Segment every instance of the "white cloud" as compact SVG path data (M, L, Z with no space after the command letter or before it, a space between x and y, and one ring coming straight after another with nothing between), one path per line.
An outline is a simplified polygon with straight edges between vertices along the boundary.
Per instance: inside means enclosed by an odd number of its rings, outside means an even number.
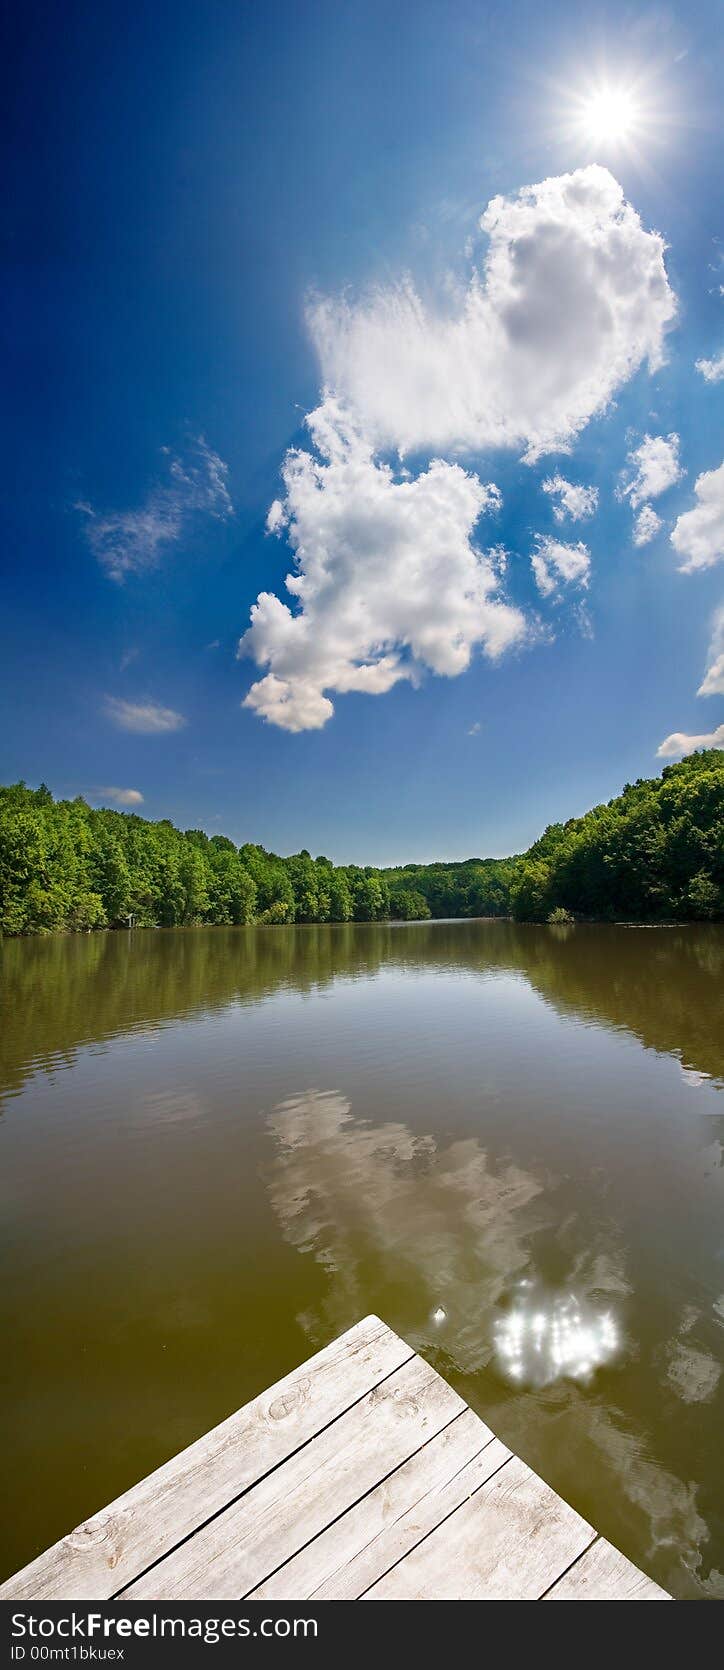
M107 696L104 703L104 713L119 728L140 734L161 734L176 731L186 725L186 718L174 710L149 701L135 703L119 698Z
M665 272L663 239L645 228L609 171L594 165L491 201L480 223L489 240L484 264L445 306L424 302L410 281L379 288L362 300L318 298L307 312L324 379L320 404L307 420L317 452L291 449L283 466L284 494L272 502L267 519L268 533L288 536L296 562L285 583L297 609L268 591L260 593L239 648L266 671L250 688L243 705L290 732L321 727L332 716L334 692L384 693L403 678L415 682L424 671L452 677L464 671L477 647L493 659L526 636L525 618L500 595L506 556L499 546L484 554L471 540L480 513L500 506L499 490L437 455L419 474L402 467L395 474L384 452L458 453L493 446L522 448L528 463L547 450L569 449L581 429L646 360L652 370L662 363L664 338L677 306ZM546 596L589 583L590 556L586 547L538 538L532 561L538 587ZM557 520L591 516L598 493L559 477L549 479Z
M559 473L542 481L542 491L559 502L553 504L553 514L556 521L562 523L568 517L572 520L584 520L593 515L598 505L598 491L595 487L571 483Z
M493 660L525 636L524 616L499 596L500 579L493 562L475 548L471 538L480 514L500 506L499 490L456 465L436 460L413 479L397 480L389 465L376 461L369 443L341 406L329 397L306 419L318 454L295 449L288 452L282 472L286 496L273 507L272 529L287 534L295 554L295 567L284 583L297 605L297 613L270 591L260 593L238 650L269 670L250 690L244 703L271 723L293 732L322 727L332 715L333 704L326 692L384 693L404 678L415 682L424 671L453 678L465 670L478 646Z
M717 469L702 473L695 482L694 491L697 503L693 509L679 516L671 534L671 541L678 554L685 559L679 566L684 573L712 566L724 558L724 461Z
M481 723L477 720L469 729L467 733L470 736L475 736L481 733Z
M631 505L636 508L659 496L682 478L683 472L679 459L679 436L674 432L667 436L646 434L638 447L629 452L627 460L631 477L621 490L621 496L630 498Z
M590 552L583 542L566 544L551 536L536 535L535 548L530 560L537 587L543 596L552 597L560 594L562 585L574 584L584 588L588 586L590 574Z
M715 694L724 695L724 651L722 651L707 668L704 679L697 692L698 695L705 696Z
M724 605L714 613L712 636L708 653L708 664L703 681L696 693L701 696L724 695Z
M91 548L110 578L122 582L128 574L142 572L157 566L165 547L175 544L185 535L194 517L204 513L222 521L234 512L228 489L228 467L200 435L183 458L173 455L167 447L162 449L167 461L168 481L153 486L142 506L135 510L100 515L85 501L75 507L87 517L86 535Z
M724 351L713 359L700 358L695 363L696 368L707 382L714 383L724 379Z
M117 806L132 807L143 804L144 797L140 791L130 788L107 787L99 790L100 798L112 800Z
M665 270L663 239L645 228L609 171L594 164L523 189L515 197L494 197L480 220L490 242L485 262L447 310L424 303L411 281L378 289L357 304L345 299L318 299L309 309L310 328L319 353L325 388L350 407L375 448L472 450L491 446L522 447L529 461L549 450L567 448L591 417L605 408L617 390L646 360L652 370L662 364L664 336L676 308Z
M644 504L639 511L634 521L633 544L638 547L649 543L659 531L662 525L662 520L649 504Z
M691 754L698 749L724 748L724 723L712 732L699 735L688 735L684 733L673 733L665 738L657 750L657 757L664 758L672 758Z

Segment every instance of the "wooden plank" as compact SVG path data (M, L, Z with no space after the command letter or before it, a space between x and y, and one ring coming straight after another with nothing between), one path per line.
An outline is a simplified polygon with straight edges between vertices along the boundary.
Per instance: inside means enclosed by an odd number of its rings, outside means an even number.
M595 1531L520 1460L514 1456L464 1505L459 1508L367 1592L362 1599L539 1599L594 1539Z
M375 1486L466 1408L461 1398L420 1357L415 1357L245 1495L124 1591L124 1599L235 1599L247 1595Z
M299 1449L414 1355L409 1347L375 1316L368 1317L73 1531L0 1587L0 1599L109 1599L220 1509Z
M252 1599L356 1599L421 1537L462 1501L509 1457L510 1453L470 1409L465 1409L454 1421L333 1524L328 1527L248 1597Z
M548 1600L670 1600L671 1596L645 1575L612 1545L603 1538L598 1538L543 1598Z
M470 1463L436 1489L432 1489L406 1514L384 1531L345 1567L334 1574L308 1597L317 1600L363 1598L370 1587L461 1505L494 1473L510 1458L510 1452L498 1439L494 1439Z

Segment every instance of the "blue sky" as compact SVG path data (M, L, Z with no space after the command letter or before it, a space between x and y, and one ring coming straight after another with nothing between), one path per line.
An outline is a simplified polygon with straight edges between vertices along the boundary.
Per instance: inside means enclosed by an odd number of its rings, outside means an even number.
M5 66L7 204L3 230L4 460L0 774L111 804L110 789L146 814L268 845L370 863L520 851L551 821L583 811L724 724L724 363L724 259L719 102L724 57L719 6L437 3L171 4L107 6L19 7ZM258 596L266 592L244 654L236 655ZM558 477L589 495L542 490Z

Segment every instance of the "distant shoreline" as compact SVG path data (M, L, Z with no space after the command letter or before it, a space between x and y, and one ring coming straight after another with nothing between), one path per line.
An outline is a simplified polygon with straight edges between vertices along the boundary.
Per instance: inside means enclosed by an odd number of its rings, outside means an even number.
M249 841L238 846L228 838L113 809L90 807L85 800L55 801L47 786L31 789L22 783L0 788L0 933L10 937L115 929L260 925L278 926L357 922L499 919L551 924L562 930L576 922L661 925L724 920L724 751L713 749L692 754L653 778L626 785L619 796L577 818L550 825L525 853L505 859L480 859L389 867L337 865L304 849L285 858Z

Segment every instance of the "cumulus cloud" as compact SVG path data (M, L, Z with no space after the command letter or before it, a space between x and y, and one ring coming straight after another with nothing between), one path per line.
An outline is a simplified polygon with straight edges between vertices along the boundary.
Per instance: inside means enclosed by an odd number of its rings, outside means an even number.
M638 548L650 542L659 531L663 522L650 504L644 504L639 511L634 522L633 542Z
M551 536L537 535L531 561L535 582L541 594L546 597L559 596L564 585L575 585L585 589L588 585L590 576L590 552L583 542L568 545Z
M489 242L483 264L446 304L426 302L410 281L378 288L361 299L317 298L307 310L310 330L319 355L323 385L320 404L307 420L316 452L292 448L283 467L284 493L269 507L267 530L290 541L295 567L285 580L292 606L268 590L259 594L239 648L266 671L250 688L244 704L278 727L295 731L322 727L332 715L334 691L384 692L403 679L415 682L424 671L453 677L465 670L476 648L494 659L526 635L524 616L501 596L505 557L499 545L484 553L472 540L480 513L499 508L500 494L450 457L489 447L519 447L528 463L550 450L569 450L579 432L645 361L652 370L662 363L665 334L677 306L666 275L662 237L646 228L607 169L591 166L491 200L480 222ZM591 559L585 546L538 539L532 559L537 584L546 597L587 582ZM596 507L597 491L554 476L547 485L557 519L590 517ZM391 467L417 450L433 460L418 470Z
M632 507L636 508L659 496L682 478L683 472L679 459L679 436L674 432L667 436L646 434L639 446L629 452L627 460L629 478L621 489L621 496L629 497Z
M687 756L699 749L724 748L724 723L711 732L697 735L691 735L684 733L673 733L666 737L657 750L657 757L668 758Z
M107 696L104 703L104 714L119 728L139 734L162 734L179 730L187 723L185 717L177 711L150 701L135 703L119 698Z
M703 680L697 692L699 696L724 695L724 605L716 611L713 621L712 637L709 647L707 669Z
M124 807L133 807L143 804L144 797L141 792L133 788L106 787L99 791L100 798L113 801L116 805Z
M106 514L97 512L88 502L79 502L76 507L86 518L86 535L91 548L110 578L120 583L130 574L144 572L157 566L166 547L176 544L189 530L195 517L205 514L223 521L234 512L228 489L228 467L200 435L184 457L173 455L167 447L162 449L166 460L167 480L152 487L143 505L136 509Z
M529 461L552 449L568 449L577 434L645 360L653 370L662 363L665 331L675 316L675 301L666 276L663 238L647 230L607 169L593 165L522 189L516 196L493 198L479 223L489 239L487 257L452 307L431 306L422 299L411 281L378 289L363 300L317 299L309 309L309 323L319 354L325 388L351 406L375 447L393 447L402 452L520 446Z
M287 536L294 552L294 569L284 581L297 612L270 591L260 593L238 651L269 671L251 687L244 704L269 722L292 732L322 727L334 712L329 692L385 693L401 680L415 681L426 671L451 678L466 670L477 647L493 660L525 636L524 616L501 597L498 564L474 546L472 535L481 513L499 508L500 491L458 465L435 460L413 479L398 479L389 464L376 460L370 442L341 405L329 397L306 419L317 454L297 448L288 452L283 469L285 496L273 504L268 521L270 532Z
M714 383L724 379L724 351L712 359L700 358L695 363L695 367L707 382Z
M572 520L586 520L594 514L598 504L598 491L595 487L571 483L558 473L542 481L542 491L555 500L552 508L554 517L557 522L562 523L568 518Z
M724 461L717 469L702 473L695 482L694 492L697 503L693 509L679 516L671 533L671 541L678 554L684 559L679 566L685 572L708 568L724 558Z

